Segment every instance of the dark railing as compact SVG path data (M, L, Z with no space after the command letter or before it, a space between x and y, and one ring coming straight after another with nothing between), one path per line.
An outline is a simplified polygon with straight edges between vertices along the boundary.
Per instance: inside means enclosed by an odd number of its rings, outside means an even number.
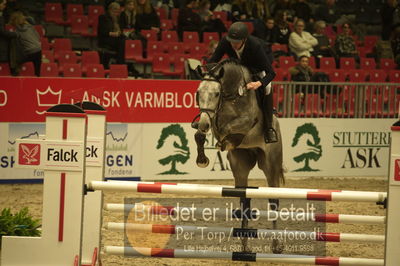
M315 117L338 118L397 118L399 113L400 91L400 84L396 83L334 83L330 82L326 83L322 82L273 82L274 106L280 117Z

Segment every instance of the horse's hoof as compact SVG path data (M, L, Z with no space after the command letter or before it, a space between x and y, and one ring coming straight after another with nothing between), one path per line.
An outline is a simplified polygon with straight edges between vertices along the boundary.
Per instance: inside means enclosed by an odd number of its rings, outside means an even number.
M207 167L209 165L209 161L208 157L205 157L201 159L198 158L196 161L198 167L203 168Z
M284 246L282 242L276 239L275 238L272 242L272 252L275 254L281 254L283 252L284 248Z

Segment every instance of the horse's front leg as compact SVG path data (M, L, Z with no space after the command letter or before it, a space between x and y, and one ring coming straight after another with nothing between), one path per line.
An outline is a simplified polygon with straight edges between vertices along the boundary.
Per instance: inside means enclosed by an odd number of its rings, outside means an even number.
M206 135L198 131L195 134L195 139L197 146L197 155L196 162L199 167L204 168L208 166L209 164L209 160L205 154L204 150L204 146L206 138Z

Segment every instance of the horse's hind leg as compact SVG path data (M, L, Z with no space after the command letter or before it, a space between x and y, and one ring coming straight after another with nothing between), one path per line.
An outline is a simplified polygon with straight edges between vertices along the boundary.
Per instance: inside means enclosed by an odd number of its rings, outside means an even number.
M251 169L255 166L256 161L256 157L253 151L242 149L235 149L228 152L228 158L232 171L235 181L235 188L246 188L248 185L248 176ZM240 208L242 221L241 226L243 228L248 228L248 219L251 212L250 199L244 197L240 197ZM251 251L247 244L248 238L241 236L243 251L247 252Z

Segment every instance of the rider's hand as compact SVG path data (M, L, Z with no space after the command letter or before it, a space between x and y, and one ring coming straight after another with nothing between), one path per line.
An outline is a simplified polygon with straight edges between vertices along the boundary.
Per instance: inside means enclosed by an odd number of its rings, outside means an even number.
M255 90L259 88L262 84L260 81L255 81L257 82L251 82L246 85L247 89Z

